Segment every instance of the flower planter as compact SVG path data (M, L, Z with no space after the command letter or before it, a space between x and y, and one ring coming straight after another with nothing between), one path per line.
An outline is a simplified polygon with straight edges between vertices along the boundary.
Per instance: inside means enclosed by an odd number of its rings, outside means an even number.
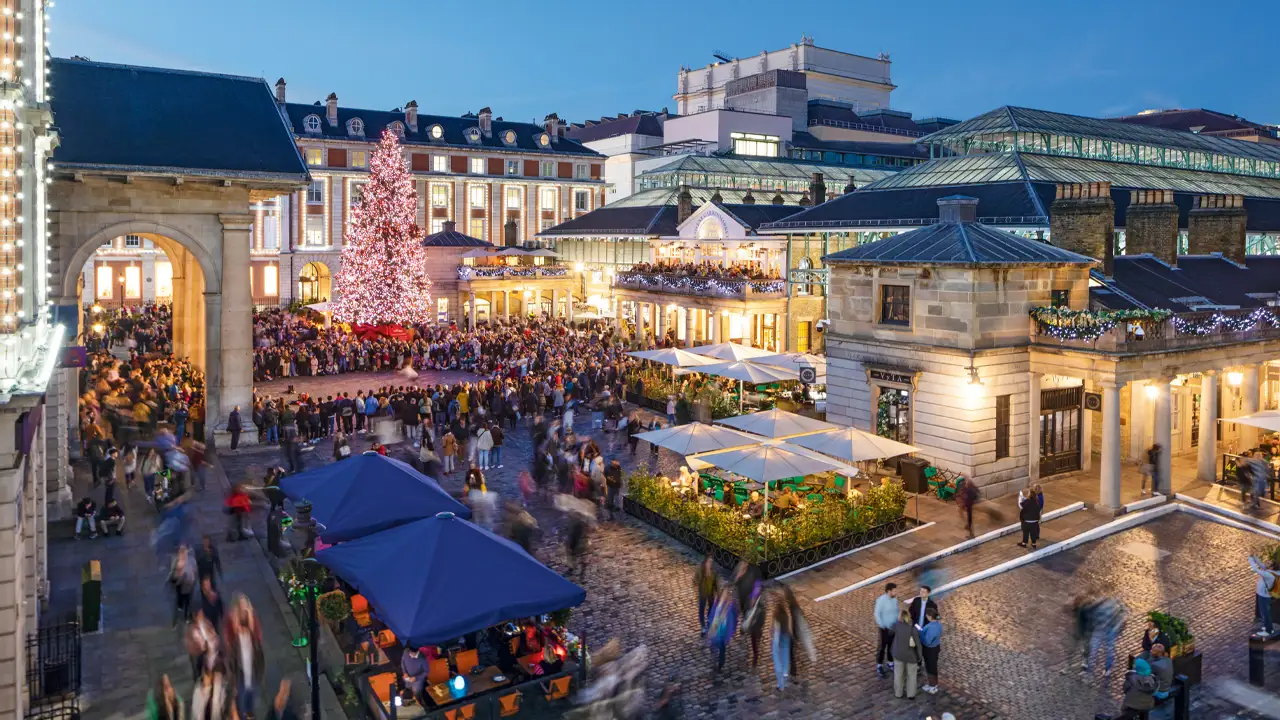
M1198 685L1201 681L1202 675L1202 660L1201 653L1194 650L1188 654L1183 654L1173 657L1172 660L1175 677L1179 675L1186 675L1188 686Z
M834 538L817 545L772 557L758 563L751 563L766 580L810 566L844 553L904 532L918 521L903 517L890 522L859 532ZM668 517L659 514L628 497L623 497L624 509L627 513L652 526L701 554L712 556L717 564L732 571L742 558L737 554L699 535L693 530Z

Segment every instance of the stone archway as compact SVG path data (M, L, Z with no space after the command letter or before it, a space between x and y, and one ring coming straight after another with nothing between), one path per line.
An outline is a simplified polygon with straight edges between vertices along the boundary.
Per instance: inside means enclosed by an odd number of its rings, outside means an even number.
M312 261L305 264L299 272L298 287L298 298L305 304L310 304L332 300L332 275L327 265L319 261Z

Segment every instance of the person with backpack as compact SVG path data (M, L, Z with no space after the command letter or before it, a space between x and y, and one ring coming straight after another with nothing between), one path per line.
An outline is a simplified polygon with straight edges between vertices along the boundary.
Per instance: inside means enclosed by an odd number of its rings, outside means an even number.
M1135 658L1132 669L1127 672L1124 679L1123 688L1124 694L1121 709L1122 714L1128 717L1146 718L1148 711L1154 708L1155 704L1154 694L1157 688L1157 680L1153 675L1149 662L1142 658Z

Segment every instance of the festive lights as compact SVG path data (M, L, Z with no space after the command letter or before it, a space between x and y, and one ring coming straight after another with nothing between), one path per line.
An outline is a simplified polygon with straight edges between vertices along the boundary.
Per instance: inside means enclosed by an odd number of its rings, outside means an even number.
M1246 314L1235 314L1229 315L1217 310L1207 317L1199 316L1190 318L1175 316L1172 321L1177 334L1201 336L1216 334L1246 332L1261 326L1270 327L1280 327L1280 318L1276 315L1274 307L1256 308Z
M351 208L349 229L342 253L341 266L335 277L337 296L333 303L334 320L362 325L412 324L430 322L433 318L426 250L421 246L422 234L416 223L417 195L395 135L387 130L369 159L370 174L359 203Z
M761 281L710 277L675 275L656 273L622 272L616 275L615 283L621 285L631 285L638 286L642 289L664 291L681 294L712 295L727 297L742 297L748 288L755 294L773 294L782 293L785 288L785 282L781 280L765 280Z
M1161 323L1172 315L1169 311L1159 310L1081 311L1060 307L1036 307L1029 312L1032 318L1037 324L1037 332L1061 340L1082 340L1094 341L1121 323L1132 323L1140 326Z

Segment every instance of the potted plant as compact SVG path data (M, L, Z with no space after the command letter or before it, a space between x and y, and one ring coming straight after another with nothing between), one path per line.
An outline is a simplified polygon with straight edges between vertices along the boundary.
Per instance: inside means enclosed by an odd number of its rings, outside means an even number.
M317 613L333 630L352 613L350 602L345 593L339 589L317 596Z
M1201 676L1201 654L1196 650L1194 638L1184 620L1173 615L1157 611L1152 611L1147 614L1147 619L1155 625L1169 639L1171 646L1168 650L1173 663L1174 674L1187 676L1189 684L1199 684Z

